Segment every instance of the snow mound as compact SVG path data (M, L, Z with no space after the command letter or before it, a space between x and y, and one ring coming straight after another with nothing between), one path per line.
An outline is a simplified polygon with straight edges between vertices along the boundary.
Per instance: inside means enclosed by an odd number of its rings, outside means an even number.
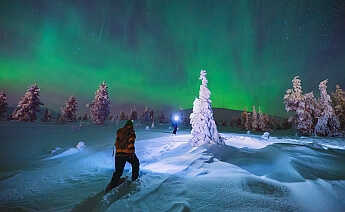
M260 139L253 137L239 135L233 134L223 134L223 136L225 139L225 144L231 146L239 148L243 148L260 149L274 143L272 141L268 141L268 139Z
M262 139L267 140L270 138L270 134L268 132L264 132L264 133L261 137Z
M345 143L344 139L340 138L333 138L323 139L318 138L318 139L312 137L310 138L306 137L302 137L299 139L284 139L287 141L293 143L295 143L313 148L328 150L328 149L339 150L345 150Z
M77 149L81 149L85 147L85 143L81 141L80 143L79 141L75 148Z
M62 148L58 147L54 147L56 148L52 149L50 153L54 153Z
M85 142L81 141L73 148L71 148L59 154L45 159L46 160L54 159L63 157L77 153L81 151L86 148ZM57 151L58 149L62 149L57 147L58 148L53 149L51 153L53 153Z

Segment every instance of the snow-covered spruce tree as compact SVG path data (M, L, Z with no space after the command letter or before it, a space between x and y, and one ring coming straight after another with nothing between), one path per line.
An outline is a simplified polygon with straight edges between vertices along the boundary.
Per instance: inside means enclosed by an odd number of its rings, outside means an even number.
M330 97L327 93L327 85L326 85L328 80L323 80L325 81L320 82L319 87L320 93L320 97L319 102L321 106L321 114L315 127L315 131L316 135L323 136L335 136L339 132L340 124L338 120L334 110L331 106L331 101Z
M56 118L55 119L55 123L59 123L60 125L61 121L61 115L62 114L58 113Z
M151 110L149 113L149 117L151 121L154 121L155 117L154 119L154 110L152 107Z
M267 126L266 126L264 114L262 112L260 107L259 105L258 116L259 116L258 119L258 130L262 131L266 131L267 130Z
M159 123L164 123L165 121L165 116L163 110L162 108L158 117Z
M246 107L244 107L244 111L241 113L242 121L243 119L243 124L242 128L246 130L248 130L250 128L249 125L249 117Z
M72 122L77 121L76 113L77 111L78 104L73 94L72 96L70 96L68 101L65 103L65 107L62 107L61 109L61 113L64 118L65 121L68 122Z
M252 128L253 130L257 130L258 128L258 116L256 111L255 106L253 106L252 117Z
M180 107L179 110L179 114L181 121L180 119L181 124L187 125L188 123L188 121L187 116L186 116L182 107Z
M270 131L273 127L273 122L272 117L266 114L264 114L264 119L267 132L268 131Z
M131 109L130 115L129 119L130 117L130 120L137 120L138 118L138 114L136 108L134 107L135 108Z
M298 75L292 80L293 84L293 89L286 89L287 94L284 95L284 99L285 109L287 112L291 111L297 113L289 118L289 120L296 128L299 134L309 136L313 134L315 125L314 120L317 115L318 108L316 100L314 97L313 92L308 93L303 96L302 91L301 82Z
M0 121L4 116L5 112L7 112L6 109L8 104L5 102L7 98L5 91L6 90L2 90L0 93Z
M214 143L219 144L224 144L223 139L218 132L213 116L213 110L212 110L210 97L211 93L207 87L208 80L206 78L206 70L201 70L199 79L203 82L200 86L199 97L200 98L196 98L193 103L193 111L190 116L190 124L193 126L191 131L192 137L190 140L191 143L196 146L201 145L206 143L210 144Z
M179 112L178 112L181 119L182 120L185 115L184 114L183 108L181 106L179 109Z
M29 121L31 122L37 119L36 112L40 112L40 105L44 105L40 100L39 98L40 90L37 86L37 83L33 84L35 85L30 86L25 94L26 95L23 95L21 100L19 101L17 106L12 115L13 120L25 121Z
M336 116L337 116L340 123L340 128L343 130L345 130L345 92L341 89L339 85L336 85L336 92L331 95L332 104L335 111Z
M150 119L150 115L148 109L148 107L146 106L143 112L143 113L140 117L141 120L145 121L149 121Z
M307 135L311 135L314 134L315 126L317 122L317 117L320 117L321 108L320 105L314 96L313 92L310 92L303 95L303 104L301 104L301 108L296 113L299 117L300 121L299 125L299 129L303 129L304 130L300 130L301 134Z
M92 103L88 105L90 107L91 117L92 121L96 124L102 124L105 122L108 117L110 113L110 109L109 108L110 101L108 98L108 92L105 80L99 87L95 94L95 98L92 102Z
M88 120L87 112L85 112L82 119L82 120L86 121L84 120Z
M272 120L273 128L276 130L282 130L281 119L277 117L273 117Z
M47 108L46 108L43 118L40 120L43 122L50 122L51 118L51 113L49 109Z
M284 130L293 128L292 127L292 123L288 121L290 120L287 118L283 118L282 123L282 129Z
M124 111L120 111L119 118L119 120L127 120L127 116Z

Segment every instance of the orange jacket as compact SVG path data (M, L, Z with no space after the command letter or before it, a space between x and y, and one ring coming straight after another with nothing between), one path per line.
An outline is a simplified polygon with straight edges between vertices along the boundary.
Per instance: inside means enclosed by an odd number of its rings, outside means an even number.
M119 148L116 148L116 154L117 156L124 155L128 155L133 154L135 153L135 149L134 145L136 137L135 130L134 132L133 126L129 125L125 125L127 126L122 127L127 129L127 133L129 134L129 137L127 141L127 148L123 149ZM118 136L119 130L116 132L116 136Z

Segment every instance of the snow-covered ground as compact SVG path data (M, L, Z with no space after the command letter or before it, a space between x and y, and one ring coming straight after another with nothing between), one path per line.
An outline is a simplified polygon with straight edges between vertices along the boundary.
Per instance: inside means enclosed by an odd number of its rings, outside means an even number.
M82 128L78 129L79 123L61 125L45 123L22 123L13 121L9 122L0 122L0 211L72 211L78 211L78 206L85 204L94 207L96 211L345 211L345 142L343 138L301 138L301 137L271 134L268 139L260 134L244 134L219 131L225 139L226 146L211 146L193 147L187 142L190 138L190 126L182 126L178 131L176 136L172 136L169 123L145 130L146 125L135 127L137 133L136 150L140 163L140 179L127 187L124 196L115 201L114 193L102 194L100 199L95 198L110 180L114 169L114 165L111 148L115 138L116 129L124 124L117 126L113 123L99 126L86 122L82 122ZM131 166L126 164L124 176L131 176Z

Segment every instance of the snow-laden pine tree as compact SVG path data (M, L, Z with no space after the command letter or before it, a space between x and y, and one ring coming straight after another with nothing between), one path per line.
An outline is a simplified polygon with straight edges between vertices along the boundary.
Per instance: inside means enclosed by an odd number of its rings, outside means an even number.
M243 119L243 124L242 128L246 130L248 130L250 128L249 125L249 115L247 111L246 107L244 107L244 111L241 113L242 121Z
M164 123L165 121L165 115L163 111L163 110L162 108L158 117L159 123Z
M258 111L258 117L259 115L258 120L258 130L262 131L266 131L267 129L267 128L264 115L261 110L260 105Z
M72 122L77 121L76 113L77 111L78 104L73 94L72 96L70 96L68 101L65 103L65 107L63 107L61 108L61 112L62 116L66 122Z
M87 112L85 112L83 116L82 120L88 120Z
M188 124L188 120L186 116L182 107L179 108L180 123L183 124Z
M40 120L43 122L50 122L51 118L51 113L49 109L47 108L46 108L43 118Z
M270 131L273 127L273 122L272 117L266 114L264 114L264 118L266 129L266 131Z
M4 116L5 112L7 112L6 109L8 104L5 102L7 98L5 91L6 90L2 90L0 93L0 121Z
M345 130L345 92L341 89L339 85L336 85L336 92L331 95L332 104L334 107L335 113L340 123L340 128L343 130Z
M149 113L149 117L151 121L154 121L155 117L154 116L154 110L152 107L151 110Z
M252 115L252 128L253 130L257 130L258 128L258 116L256 111L255 106L253 106Z
M292 111L297 113L290 117L289 121L294 124L299 134L309 136L313 134L314 130L314 117L316 117L317 112L318 108L316 100L314 97L313 92L308 93L304 95L302 93L301 81L297 75L292 81L293 83L293 89L286 89L287 94L284 95L284 99L285 109L287 112Z
M320 82L319 87L320 93L320 97L319 102L321 106L321 114L315 127L315 133L320 136L333 136L337 135L340 127L340 124L338 120L334 110L331 105L331 101L330 97L327 93L327 85L328 80L323 80L325 81Z
M150 116L147 105L144 110L142 115L141 115L140 119L144 121L149 121L150 120Z
M35 85L30 86L25 94L26 95L23 95L21 100L19 101L17 106L12 115L13 120L26 121L31 121L31 122L37 119L36 112L40 112L40 105L44 105L40 100L39 98L40 90L37 86L37 83L33 84Z
M293 85L293 89L287 89L286 92L287 94L284 95L284 99L285 109L287 112L292 111L296 112L296 111L299 107L300 102L302 102L302 92L301 81L299 78L299 76L296 76L292 81Z
M218 144L224 144L223 139L218 132L216 124L213 117L213 110L212 110L210 97L211 93L207 87L208 80L206 78L206 74L207 74L205 70L201 70L199 79L202 81L199 92L199 98L196 98L193 103L193 111L190 116L190 124L193 126L191 131L192 137L190 140L191 143L196 146L208 143L209 144L215 143Z
M92 102L92 103L88 105L90 107L91 117L91 118L95 124L103 124L109 116L110 112L109 106L110 102L110 101L108 97L108 92L105 80L99 87L95 94L95 98Z
M137 120L138 118L138 114L136 108L134 107L135 108L131 109L130 115L129 119L130 117L130 120Z
M55 119L55 123L61 124L62 122L63 124L63 120L61 119L61 115L62 114L58 113L56 118Z
M120 111L119 118L119 120L127 120L127 116L124 111Z

